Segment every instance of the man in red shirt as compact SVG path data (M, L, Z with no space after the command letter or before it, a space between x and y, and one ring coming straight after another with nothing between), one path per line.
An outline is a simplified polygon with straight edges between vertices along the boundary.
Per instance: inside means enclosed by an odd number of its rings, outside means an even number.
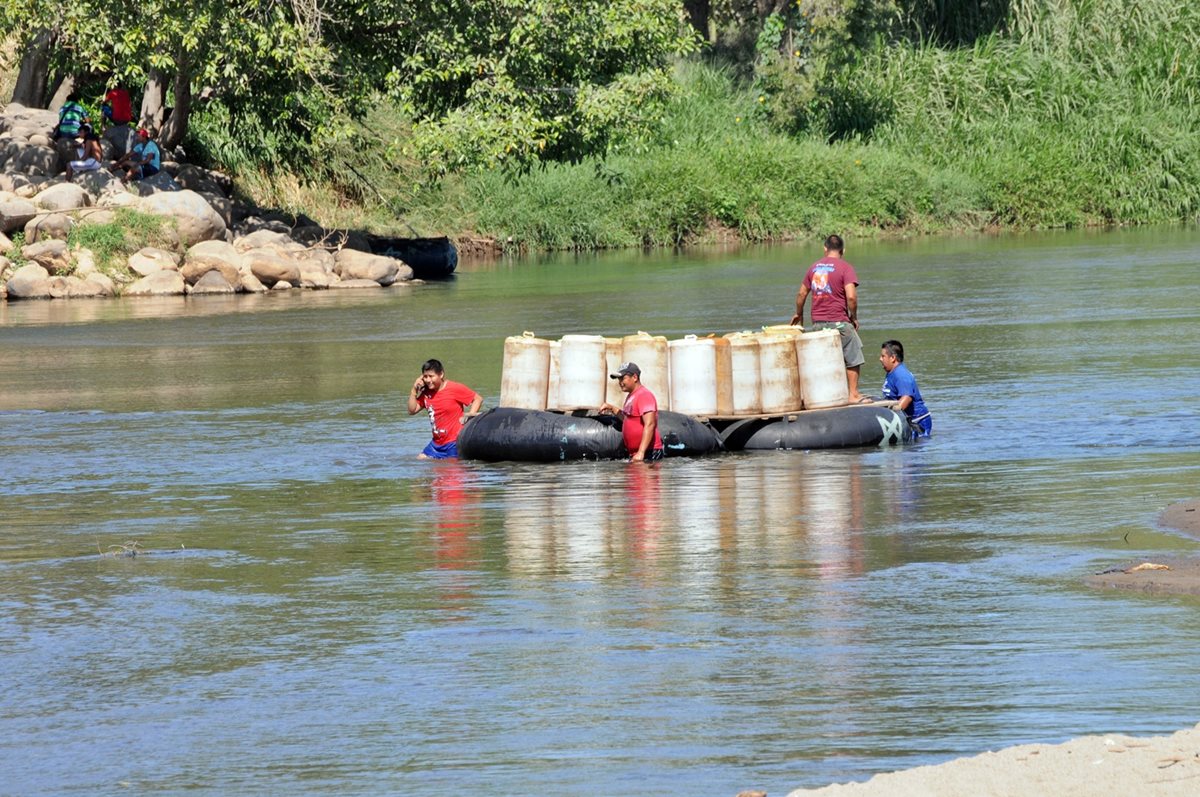
M601 413L617 413L622 419L622 429L623 439L632 461L657 461L663 458L664 446L657 428L657 402L654 394L640 383L640 369L634 362L622 363L616 374L610 374L611 378L618 380L621 390L628 395L620 412L614 405L605 402L600 409Z
M444 367L438 359L428 359L422 366L422 374L415 382L408 396L407 407L411 416L423 409L427 409L432 430L432 440L417 457L421 459L435 459L458 458L456 439L462 427L464 410L469 414L476 414L482 405L483 397L463 384L445 379Z
M871 400L859 392L858 387L861 366L865 361L861 340L858 335L857 300L858 279L853 266L843 259L844 241L837 235L829 235L824 242L824 257L814 263L806 273L796 297L796 312L791 321L792 325L803 325L803 310L808 297L812 295L812 330L837 329L841 337L849 396L851 403L863 403Z
M106 92L102 106L103 118L114 125L127 125L132 119L132 110L131 101L128 93L123 87L115 87Z

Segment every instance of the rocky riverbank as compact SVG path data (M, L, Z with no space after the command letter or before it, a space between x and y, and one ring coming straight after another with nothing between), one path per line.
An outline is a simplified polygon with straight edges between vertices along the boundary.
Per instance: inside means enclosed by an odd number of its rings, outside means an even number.
M74 157L74 141L50 139L57 120L56 112L9 104L0 115L0 300L79 298L157 295L195 295L301 289L375 288L414 282L412 269L400 259L372 254L365 235L356 231L326 229L310 219L243 205L233 199L231 182L225 175L190 164L164 161L160 174L128 184L107 169L82 173L69 182L63 173L67 161ZM122 209L159 218L161 244L101 260L89 248L71 244L74 230L91 225L119 225ZM111 140L101 141L107 161L118 155Z

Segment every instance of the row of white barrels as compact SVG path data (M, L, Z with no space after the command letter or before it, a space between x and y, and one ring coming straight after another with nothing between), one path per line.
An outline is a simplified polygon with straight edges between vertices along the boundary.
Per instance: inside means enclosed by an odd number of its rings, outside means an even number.
M801 410L847 405L848 392L839 333L835 329L806 333L796 326L764 327L761 332L738 332L720 336L699 337L692 334L676 341L642 332L618 338L590 335L567 335L556 341L542 339L529 332L505 339L500 406L529 409L570 411L599 408L605 401L619 407L626 398L610 375L624 362L635 362L641 370L641 382L655 394L661 409L702 417L782 414Z

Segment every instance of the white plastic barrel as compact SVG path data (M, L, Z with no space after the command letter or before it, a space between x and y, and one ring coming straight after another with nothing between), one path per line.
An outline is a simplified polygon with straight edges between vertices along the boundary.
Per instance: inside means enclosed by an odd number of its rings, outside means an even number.
M827 329L800 335L795 341L795 349L800 368L800 381L804 408L815 409L841 406L848 403L849 397L840 333L835 329Z
M623 355L623 342L621 338L611 338L604 338L606 350L606 366L605 370L606 388L606 402L618 408L622 407L626 396L621 389L618 380L609 378L610 374L616 373L620 365L624 362Z
M546 410L555 410L559 409L560 362L561 358L561 341L550 341L550 361Z
M736 332L725 335L730 345L732 408L732 415L755 415L762 413L761 373L758 337L749 332Z
M713 338L701 339L694 335L687 335L682 339L669 342L671 401L672 411L695 416L719 415L718 390L717 346Z
M606 348L604 338L597 335L565 335L561 340L559 370L558 408L564 411L580 409L597 409L605 402L607 373L606 368Z
M660 410L672 410L670 388L668 341L664 336L656 336L640 330L637 334L625 336L622 340L622 362L632 362L637 364L641 371L640 382L654 393Z
M802 397L799 368L795 343L802 335L801 327L781 325L766 327L756 335L759 345L761 404L761 414L773 415L799 411L802 406Z
M538 410L545 410L547 405L550 364L550 341L538 338L531 331L519 336L506 337L504 346L500 400L500 406Z

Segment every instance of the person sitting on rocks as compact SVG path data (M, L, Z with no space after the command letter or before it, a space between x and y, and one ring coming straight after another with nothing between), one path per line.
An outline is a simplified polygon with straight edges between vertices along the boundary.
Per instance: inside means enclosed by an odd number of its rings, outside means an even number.
M106 128L110 126L120 126L129 124L132 118L132 109L130 97L126 89L120 86L109 89L106 93L101 108L102 115Z
M77 150L77 158L69 162L66 168L66 180L71 181L76 174L100 169L103 156L98 135L94 132L90 125L83 124L79 132L80 140Z
M72 92L59 110L59 121L55 129L53 137L56 140L60 138L73 138L77 136L82 126L89 121L88 111L79 103L79 96L78 92Z
M139 128L137 132L137 141L132 150L114 163L113 169L117 171L124 169L126 180L141 180L158 173L161 168L161 153L156 143L151 139L149 131L145 128Z

